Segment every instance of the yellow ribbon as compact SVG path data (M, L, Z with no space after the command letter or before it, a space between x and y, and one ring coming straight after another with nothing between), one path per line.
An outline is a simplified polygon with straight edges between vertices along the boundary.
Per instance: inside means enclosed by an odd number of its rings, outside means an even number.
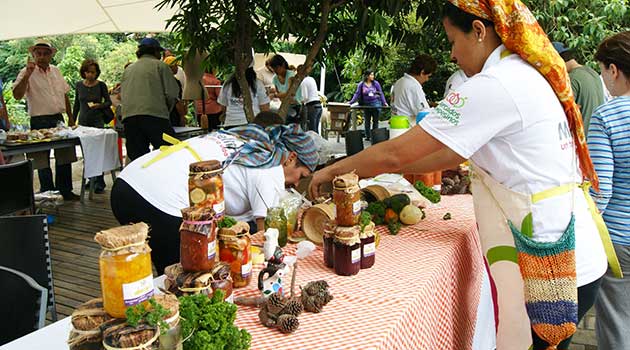
M588 204L589 208L597 227L605 249L609 265L614 276L618 278L623 278L623 274L611 240L609 232L601 215L594 201L590 195L589 190L591 186L591 182L585 182L580 185L583 191Z
M184 149L188 150L197 161L202 161L201 157L198 154L186 141L181 141L167 134L163 134L163 140L171 144L173 146L161 146L160 149L161 152L155 157L142 165L142 168L145 168L153 164L158 161L163 159L174 153Z
M569 192L578 186L582 189L589 208L589 210L596 225L606 253L608 263L614 276L618 278L622 278L623 274L608 230L602 217L594 201L590 195L589 190L591 186L591 182L585 182L579 185L575 183L558 186L532 195L532 203L536 203L546 199L561 195Z

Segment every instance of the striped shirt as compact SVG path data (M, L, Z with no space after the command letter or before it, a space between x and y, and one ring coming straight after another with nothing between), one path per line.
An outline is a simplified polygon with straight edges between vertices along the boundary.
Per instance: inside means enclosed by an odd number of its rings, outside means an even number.
M613 243L624 245L630 245L630 97L622 96L614 99L596 109L593 114L588 133L588 144L592 159L600 181L600 193L591 192L609 230Z

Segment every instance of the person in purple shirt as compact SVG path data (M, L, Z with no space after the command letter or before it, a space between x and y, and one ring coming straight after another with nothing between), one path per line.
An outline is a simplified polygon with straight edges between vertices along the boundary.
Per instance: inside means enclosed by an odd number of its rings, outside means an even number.
M358 101L360 106L375 107L387 106L388 105L379 82L375 78L375 73L371 70L366 70L364 73L364 80L358 84L356 92L349 103L352 104ZM371 130L379 128L378 127L381 108L366 108L364 111L366 140L371 140Z

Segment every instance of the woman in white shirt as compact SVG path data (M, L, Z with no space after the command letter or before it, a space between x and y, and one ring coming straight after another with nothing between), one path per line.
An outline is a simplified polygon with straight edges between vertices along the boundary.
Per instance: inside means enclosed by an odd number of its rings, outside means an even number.
M224 85L221 89L217 102L221 105L225 115L223 126L229 128L248 124L244 107L244 100L241 88L234 74ZM253 113L256 115L261 111L268 111L270 102L262 82L258 80L255 72L251 66L245 72L245 77L251 92Z
M443 23L452 48L451 57L470 79L450 94L417 126L398 138L377 145L315 173L311 185L312 194L317 195L321 184L331 181L334 176L356 169L358 176L367 177L387 172L424 173L456 166L469 158L474 163L473 196L481 243L498 294L495 301L498 311L497 349L545 349L550 345L566 349L580 319L593 303L606 267L606 255L583 191L577 187L583 176L597 183L585 142L579 111L571 94L568 77L564 64L526 6L518 0L495 0L463 1L450 0L446 5Z
M437 63L431 56L424 54L419 54L411 63L408 70L403 77L396 81L392 89L392 93L395 97L392 103L392 112L396 115L403 115L408 117L411 125L416 125L416 113L430 108L423 89L422 84L426 83L437 68Z

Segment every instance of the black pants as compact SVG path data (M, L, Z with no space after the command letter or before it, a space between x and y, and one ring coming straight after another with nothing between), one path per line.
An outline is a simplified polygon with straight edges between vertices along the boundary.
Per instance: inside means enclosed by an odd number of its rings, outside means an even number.
M380 114L381 108L368 108L363 110L364 112L365 125L364 126L365 130L365 134L366 139L371 140L371 131L378 128L379 124ZM374 106L380 106L380 102L379 104Z
M219 119L222 113L220 111L219 113L209 114L207 114L208 120L208 131L211 131L218 130L218 126L220 125L220 119ZM201 127L201 114L197 114L197 121L199 126Z
M55 181L53 182L52 170L50 168L40 169L37 170L40 184L40 191L43 192L58 189L63 196L70 194L73 188L72 183L72 174L71 163L59 165L56 161L55 170ZM31 117L30 120L30 126L32 130L39 129L52 128L57 127L57 123L64 121L62 114L56 114L54 115L50 115ZM48 153L50 156L50 151Z
M578 288L578 323L579 323L588 310L592 307L597 297L602 278ZM532 328L533 348L535 350L540 350L547 349L548 343L538 337ZM572 340L572 336L559 343L557 349L562 350L567 350Z
M318 131L322 113L322 106L320 102L316 102L314 103L310 103L305 105L306 114L308 129L317 133Z
M174 137L174 131L168 119L150 116L139 115L125 118L123 122L126 141L127 156L133 161L145 154L150 152L149 145L152 145L155 150L161 146L167 144L161 136L165 133Z
M152 261L156 268L158 274L162 274L167 266L179 262L180 258L179 254L180 240L179 229L183 219L165 213L156 208L147 201L128 184L122 178L117 178L113 186L111 194L111 207L114 215L120 224L125 224L143 222L147 223L150 227L150 235L149 244L152 250L151 255Z

